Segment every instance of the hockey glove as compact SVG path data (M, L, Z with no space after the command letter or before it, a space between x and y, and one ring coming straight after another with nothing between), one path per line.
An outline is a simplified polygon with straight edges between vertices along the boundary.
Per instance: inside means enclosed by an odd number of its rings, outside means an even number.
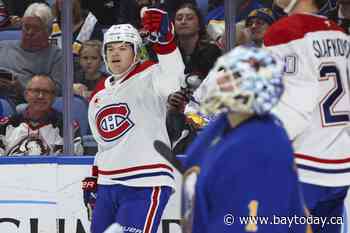
M91 221L92 217L92 212L94 208L96 203L97 191L97 178L93 177L86 177L82 182L83 195L84 199L84 203L87 209L87 213L89 221Z
M142 19L143 29L149 33L149 34L147 38L150 42L154 43L158 43L162 45L164 45L168 44L172 42L174 38L174 29L173 25L170 20L167 12L161 10L156 8L151 8L144 10L142 13Z
M167 110L172 112L176 112L183 113L185 108L186 104L188 104L189 100L185 93L182 91L178 91L173 93L168 96L167 105Z

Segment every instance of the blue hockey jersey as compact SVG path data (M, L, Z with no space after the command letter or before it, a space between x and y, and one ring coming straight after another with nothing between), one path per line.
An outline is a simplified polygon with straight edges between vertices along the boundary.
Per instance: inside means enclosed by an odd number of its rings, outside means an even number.
M237 233L250 232L266 233L281 232L305 233L307 226L301 223L306 220L304 207L298 183L296 169L294 163L292 147L286 134L278 119L270 115L262 117L254 117L244 122L235 128L230 128L226 115L221 115L205 129L189 148L184 165L188 169L184 176L183 197L182 201L184 224L184 232L203 233L210 232L233 232Z

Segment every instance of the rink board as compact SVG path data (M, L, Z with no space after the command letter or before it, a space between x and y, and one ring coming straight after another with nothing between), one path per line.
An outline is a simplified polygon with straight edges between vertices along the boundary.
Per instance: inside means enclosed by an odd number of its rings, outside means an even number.
M81 180L90 174L90 169L93 162L93 157L89 156L61 156L59 157L0 157L0 233L7 233L90 233L89 229L90 223L87 219L87 214L86 209L83 203L83 194L81 188ZM179 226L180 210L180 196L178 191L173 194L166 208L158 233L182 233ZM177 173L175 177L177 181L177 190L180 190L181 182L181 176ZM346 204L347 213L350 213L350 195L347 196ZM348 229L343 229L343 233L350 233ZM346 214L347 222L349 222L349 214Z
M13 233L90 233L89 229L90 223L87 219L87 214L86 209L83 203L83 194L81 188L81 180L90 174L90 169L93 162L93 157L89 156L77 157L61 156L59 157L14 157L0 158L0 232ZM166 209L158 233L180 233L179 221L180 213L180 199L179 192L175 192L172 196ZM181 176L176 173L176 179L180 182Z

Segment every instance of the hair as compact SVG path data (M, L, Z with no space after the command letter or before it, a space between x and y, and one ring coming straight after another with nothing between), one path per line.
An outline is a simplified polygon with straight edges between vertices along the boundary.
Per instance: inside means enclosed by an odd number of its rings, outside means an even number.
M73 24L75 24L79 22L83 16L82 17L82 12L80 0L72 0L72 10ZM54 17L56 17L57 20L60 24L61 18L61 14L62 14L58 7L58 5L55 1L52 6L52 13Z
M25 11L23 17L38 17L46 27L48 31L50 30L53 20L53 16L51 10L51 9L47 4L43 3L34 3L30 5L29 6Z
M101 56L102 57L101 53L102 49L102 42L98 40L89 40L84 42L83 41L82 46L79 52L79 56L80 56L82 51L86 48L90 47L95 48L99 51L99 53Z
M207 36L207 33L204 21L204 18L200 10L197 6L192 3L185 3L183 4L182 4L177 8L175 12L175 16L178 11L182 9L187 8L192 9L190 10L194 11L194 12L198 19L199 25L199 32L198 32L200 37L205 36Z

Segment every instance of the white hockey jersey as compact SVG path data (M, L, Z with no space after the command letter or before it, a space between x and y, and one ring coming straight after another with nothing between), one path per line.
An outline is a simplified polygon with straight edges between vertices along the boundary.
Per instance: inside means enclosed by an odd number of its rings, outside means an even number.
M349 63L350 43L349 38L336 23L324 17L310 14L295 14L278 21L269 28L265 35L264 45L286 60L285 77L285 91L279 104L275 107L274 112L283 122L293 143L300 179L303 182L324 186L341 186L350 184L350 136L346 129L349 125L350 100L349 83Z
M167 186L174 187L174 181L173 168L153 147L154 140L160 140L170 145L166 127L166 101L169 94L179 89L183 78L184 65L179 51L173 44L173 49L162 55L158 54L159 63L146 62L137 66L128 76L121 80L117 80L112 76L106 79L103 89L97 92L91 99L89 106L89 121L92 132L98 144L99 148L95 158L95 164L98 168L98 184L121 184L129 186L149 187L156 186Z

